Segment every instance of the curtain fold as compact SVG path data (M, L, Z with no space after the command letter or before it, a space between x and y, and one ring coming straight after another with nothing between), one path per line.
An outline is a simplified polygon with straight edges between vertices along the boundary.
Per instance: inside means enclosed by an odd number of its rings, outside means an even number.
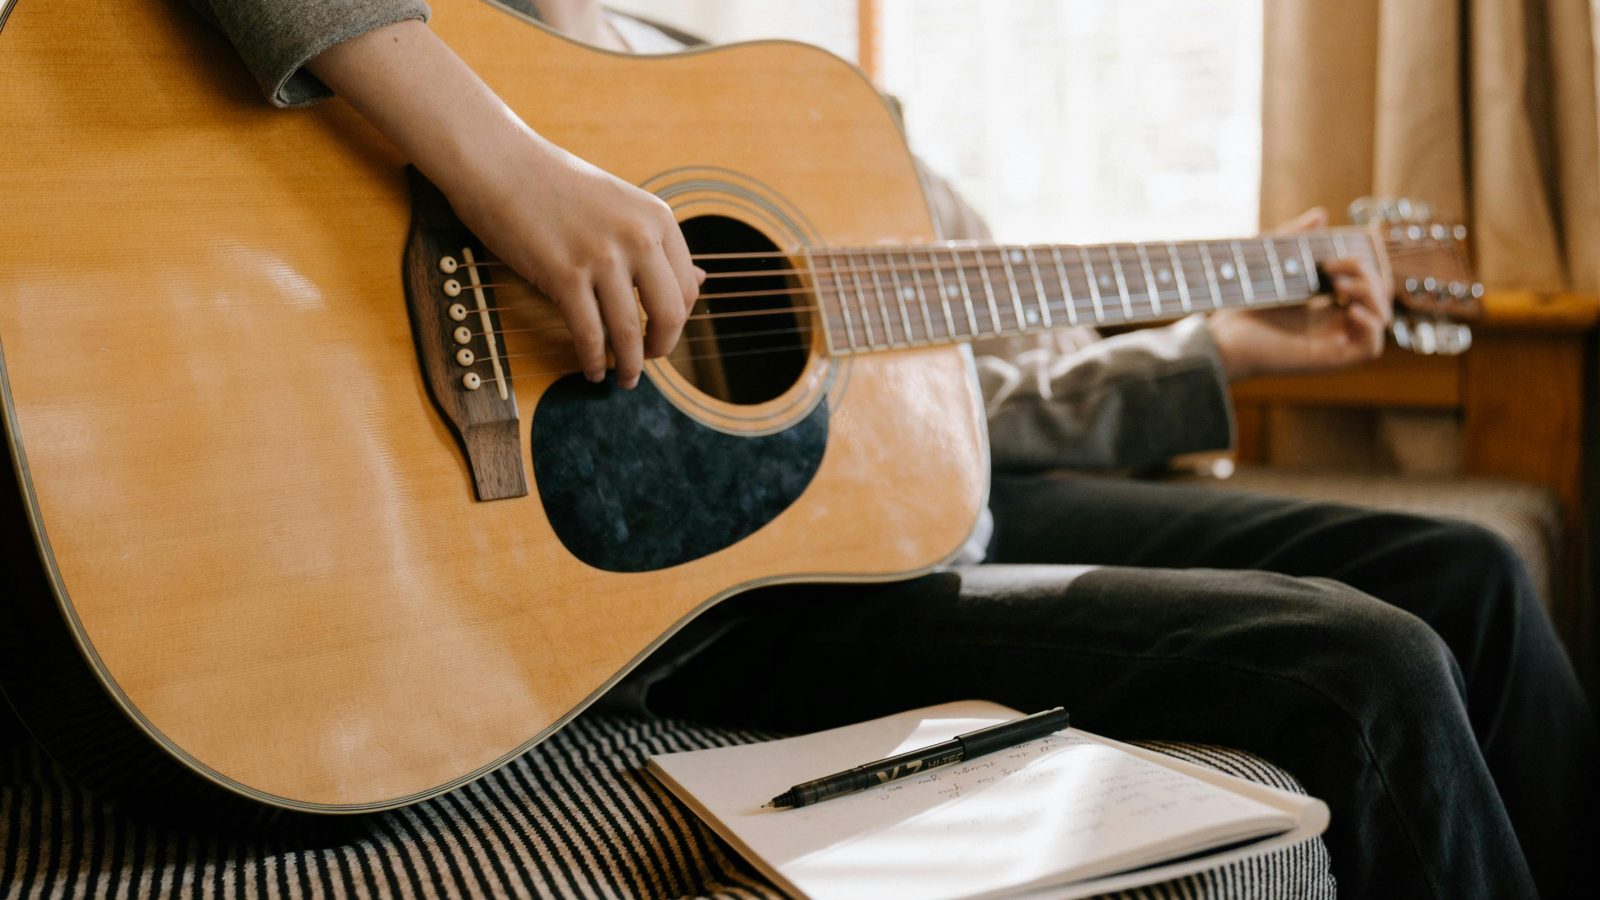
M1441 217L1470 226L1479 277L1496 288L1600 290L1600 144L1595 58L1600 35L1595 29L1595 0L1266 0L1264 11L1263 138L1261 216L1264 227L1289 218L1310 205L1325 205L1337 215L1351 199L1366 194L1407 196L1432 202Z

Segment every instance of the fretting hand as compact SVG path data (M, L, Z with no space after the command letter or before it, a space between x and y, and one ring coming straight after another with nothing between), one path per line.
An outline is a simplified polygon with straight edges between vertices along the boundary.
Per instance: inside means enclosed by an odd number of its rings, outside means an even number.
M1326 262L1321 268L1331 283L1332 295L1305 306L1254 310L1224 309L1213 314L1208 321L1226 373L1231 381L1260 376L1330 370L1372 360L1381 355L1393 305L1391 289L1371 266L1354 259L1342 258ZM1319 207L1280 227L1278 231L1307 231L1327 226L1327 213Z

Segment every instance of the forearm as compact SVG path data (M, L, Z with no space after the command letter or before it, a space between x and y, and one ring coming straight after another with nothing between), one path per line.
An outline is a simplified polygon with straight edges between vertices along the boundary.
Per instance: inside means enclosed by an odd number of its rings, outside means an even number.
M419 0L200 0L189 0L190 4L214 23L229 39L269 100L278 106L298 106L328 97L328 88L304 69L308 61L321 53L356 36L399 21L428 19L429 7Z
M363 34L332 47L308 62L307 68L368 120L449 195L487 187L499 172L512 171L511 155L553 149L527 125L425 24L415 20L396 23Z

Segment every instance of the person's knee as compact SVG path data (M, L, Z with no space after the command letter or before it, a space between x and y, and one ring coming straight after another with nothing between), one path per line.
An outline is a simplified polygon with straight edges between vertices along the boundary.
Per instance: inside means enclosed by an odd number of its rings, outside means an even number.
M1304 646L1315 648L1302 671L1304 677L1325 693L1361 702L1381 697L1404 698L1426 705L1462 692L1461 672L1450 649L1438 633L1417 616L1337 582L1309 579L1305 580L1318 597L1302 624Z
M1458 570L1464 569L1472 571L1481 578L1497 581L1527 581L1528 575L1525 562L1519 553L1500 535L1478 524L1452 519L1439 519L1431 522L1425 531L1425 539L1432 546L1434 561Z

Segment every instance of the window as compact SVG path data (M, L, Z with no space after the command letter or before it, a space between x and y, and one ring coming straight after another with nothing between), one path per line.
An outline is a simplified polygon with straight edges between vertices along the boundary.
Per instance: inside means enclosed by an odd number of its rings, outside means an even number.
M1082 242L1249 234L1256 230L1260 157L1261 0L1011 0L981 4L975 0L876 0L880 24L879 81L903 102L911 146L986 215L1000 240ZM820 0L805 4L752 3L735 0L628 0L620 6L718 40L787 37L818 43L851 59L856 55L856 0Z

